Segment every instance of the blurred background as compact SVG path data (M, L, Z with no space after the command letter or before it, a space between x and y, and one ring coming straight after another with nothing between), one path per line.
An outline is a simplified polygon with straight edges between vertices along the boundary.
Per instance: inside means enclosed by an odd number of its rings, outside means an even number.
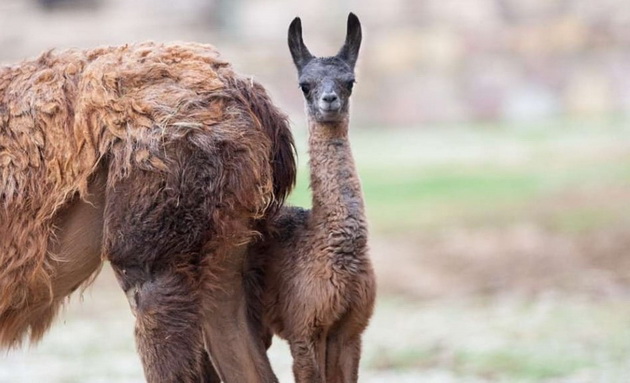
M290 115L300 152L300 182L290 202L309 206L305 121L302 99L286 43L287 24L298 14L303 19L305 41L315 55L334 55L343 42L347 12L354 11L362 20L364 36L352 109L351 139L364 188L371 228L371 252L379 279L379 300L373 321L365 336L361 382L627 382L630 353L630 10L625 0L351 0L83 0L0 0L0 64L15 63L52 48L88 47L145 41L195 41L214 44L237 70L266 85L277 104ZM0 382L143 382L139 359L134 351L132 316L107 266L82 299L75 296L51 332L39 346L15 351L0 356ZM278 339L269 354L282 383L292 381L288 348Z

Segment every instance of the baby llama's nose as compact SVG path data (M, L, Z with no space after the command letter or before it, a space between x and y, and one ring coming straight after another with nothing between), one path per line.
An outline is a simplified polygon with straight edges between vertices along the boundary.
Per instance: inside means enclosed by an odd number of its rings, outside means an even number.
M327 93L322 96L322 100L325 102L330 103L336 102L338 98L336 94L334 93Z

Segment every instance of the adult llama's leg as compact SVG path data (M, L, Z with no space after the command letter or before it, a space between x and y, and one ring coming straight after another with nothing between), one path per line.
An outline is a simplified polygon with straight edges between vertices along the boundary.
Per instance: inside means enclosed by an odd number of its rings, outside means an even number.
M190 183L197 184L210 172L201 167L187 166L182 149L172 148L168 154L174 159L167 170L146 170L136 166L131 166L128 174L120 174L125 165L120 158L111 159L105 217L105 252L109 258L120 283L127 296L136 320L135 333L137 346L148 382L193 382L197 377L203 355L198 289L198 266L201 246L204 241L204 233L209 231L208 221L200 211L212 202L203 189L190 187Z
M247 252L246 245L242 245L238 248L227 250L219 250L204 268L208 275L203 291L204 331L206 346L217 370L224 382L265 383L272 383L277 381L266 355L266 347L264 337L257 333L259 327L253 322L248 309L245 290L242 282L243 266Z
M218 153L203 151L183 139L163 146L160 170L146 170L139 166L126 168L127 173L118 176L127 156L111 159L105 217L105 249L136 318L135 337L148 382L198 382L203 375L207 382L217 378L207 373L207 361L204 355L204 338L215 366L223 381L227 383L267 382L275 379L265 354L248 330L241 276L243 267L241 245L232 244L233 238L215 238L219 225L229 225L234 238L247 238L248 218L234 219L218 198L225 186L219 182L225 179L224 161ZM206 289L210 271L216 289ZM238 227L247 233L238 235Z
M199 372L199 377L195 380L202 383L221 383L221 379L215 369L211 361L207 352L204 352L202 356L201 365Z
M198 278L195 266L199 256L198 245L202 242L201 233L206 228L201 224L204 220L185 219L187 214L194 215L193 205L204 201L179 201L185 198L201 198L197 195L186 196L179 183L182 169L175 169L171 172L155 172L134 168L126 177L109 183L107 193L105 228L105 251L110 260L121 286L125 292L136 319L135 334L137 346L148 382L194 382L197 378L203 355L203 351L197 283Z

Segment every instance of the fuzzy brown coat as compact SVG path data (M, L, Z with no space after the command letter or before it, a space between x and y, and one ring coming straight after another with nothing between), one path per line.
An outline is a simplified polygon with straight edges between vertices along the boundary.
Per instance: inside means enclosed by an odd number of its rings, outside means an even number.
M280 214L271 220L266 238L250 249L250 294L250 306L262 323L260 332L266 337L265 342L269 347L272 333L288 340L294 360L294 373L296 382L357 382L361 347L361 336L372 315L376 291L374 272L368 254L367 240L368 234L362 193L348 138L348 124L346 120L335 124L321 124L311 121L309 131L309 152L313 206L311 210L289 207L281 209Z

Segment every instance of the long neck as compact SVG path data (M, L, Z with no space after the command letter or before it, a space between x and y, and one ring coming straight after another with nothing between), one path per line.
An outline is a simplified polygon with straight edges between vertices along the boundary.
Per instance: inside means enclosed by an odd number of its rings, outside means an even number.
M341 122L332 124L309 121L309 137L310 175L312 194L312 216L319 228L329 233L353 231L366 232L366 226L362 191L351 150L348 135L348 119Z

